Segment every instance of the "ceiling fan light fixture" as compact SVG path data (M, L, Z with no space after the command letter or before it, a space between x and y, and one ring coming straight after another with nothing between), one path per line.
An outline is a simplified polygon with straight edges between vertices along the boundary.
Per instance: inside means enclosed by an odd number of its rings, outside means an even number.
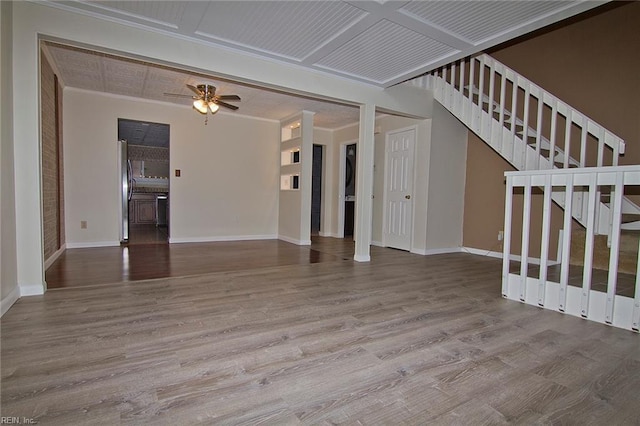
M193 106L196 110L202 114L206 114L207 112L207 105L205 101L201 99L198 99L193 102Z
M211 100L208 104L210 110L212 114L215 114L219 109L219 105L212 101Z

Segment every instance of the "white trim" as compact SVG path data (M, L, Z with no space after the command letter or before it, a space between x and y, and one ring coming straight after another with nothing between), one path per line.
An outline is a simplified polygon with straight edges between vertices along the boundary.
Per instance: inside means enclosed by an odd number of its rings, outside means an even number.
M476 255L498 258L503 260L503 253L489 250L485 250L467 247L461 247L460 250L461 252L465 252ZM541 261L539 258L532 257L528 257L528 263L536 265L540 265ZM510 260L515 261L521 261L522 257L519 255L512 255L510 256ZM549 260L547 264L549 266L553 266L559 264L561 262Z
M60 85L61 84L63 92L66 87L64 80L62 80L62 74L59 69L56 62L55 62L47 45L43 41L45 40L40 39L39 42L41 51L45 57L54 74L58 77L58 81Z
M371 240L371 245L379 247L386 247L382 242L378 241Z
M196 237L182 237L184 238L173 237L169 238L169 244L180 243L189 243L212 242L240 241L261 240L273 240L278 239L278 236L274 234L268 234L264 235L251 235L229 236L218 236Z
M337 238L337 234L329 232L324 231L320 231L318 234L318 236L323 237L332 237Z
M94 242L78 242L76 243L70 242L65 243L66 249L84 248L107 247L111 247L120 246L120 241L96 241Z
M290 243L298 245L311 245L311 240L299 240L289 237L281 235L277 236L277 239Z
M354 255L354 261L359 262L370 262L371 259L369 255L365 256L359 255Z
M49 268L65 251L66 249L66 243L65 243L54 253L47 259L45 260L44 265L45 270Z
M192 109L191 105L180 104L169 101L164 101L153 99L141 98L125 95L117 94L78 88L69 86L64 88L64 90L68 90L72 92L76 92L90 94L95 96L96 94L110 98L140 102L166 106L173 106L185 109ZM220 110L214 114L217 115L225 115L238 117L273 123L280 123L280 120L259 117L233 112L228 112Z
M486 250L468 247L462 246L460 251L476 255L491 257L502 259L503 257L503 253L489 250ZM521 256L516 256L512 255L512 260L516 260L515 257L519 260Z
M20 289L18 285L0 302L0 317L3 316L20 297Z
M39 284L21 285L20 284L19 289L20 297L27 296L40 295L44 294L45 290L44 283Z
M328 232L324 234L326 235L320 235L322 236L334 238L342 238L344 237L340 237L337 233L332 233Z
M428 249L411 249L410 253L422 255L426 256L433 255L442 254L455 253L459 253L463 251L463 247L452 247L448 248Z

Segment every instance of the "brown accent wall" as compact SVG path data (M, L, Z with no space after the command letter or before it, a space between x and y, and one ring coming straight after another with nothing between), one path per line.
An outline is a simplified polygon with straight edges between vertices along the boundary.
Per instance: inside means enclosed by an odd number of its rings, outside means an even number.
M638 72L640 68L640 34L637 29L640 18L640 2L614 2L587 14L492 50L489 54L623 138L627 144L626 154L619 160L620 164L640 164L640 78ZM504 220L504 171L513 170L509 164L469 131L463 246L499 252L503 247L497 242L497 232L502 229ZM555 206L552 218L552 237L561 228L562 212ZM534 202L534 210L540 205L539 200ZM531 255L535 256L538 251L532 247ZM519 254L519 248L512 252ZM539 222L533 225L539 227Z
M41 150L42 178L44 253L45 261L64 245L64 213L62 169L63 165L62 157L61 116L62 90L55 74L44 54L41 54L41 129L42 146Z

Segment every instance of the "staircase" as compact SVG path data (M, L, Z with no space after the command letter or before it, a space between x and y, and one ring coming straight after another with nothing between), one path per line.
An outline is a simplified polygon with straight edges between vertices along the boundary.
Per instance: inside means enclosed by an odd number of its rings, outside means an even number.
M547 170L559 168L573 168L617 166L619 156L624 153L625 144L622 139L586 116L486 54L459 60L412 81L413 85L434 91L434 98L513 166L518 170ZM606 187L596 195L599 202L596 207L596 235L611 235L612 217L609 200L614 196ZM622 229L640 229L640 207L626 197L622 197L622 213L629 222L622 225ZM586 197L578 190L573 198L573 218L585 227L588 214ZM565 207L564 191L553 191L552 199L561 207Z
M502 294L507 298L635 331L640 331L640 274L638 270L638 247L640 223L640 207L627 197L628 189L640 187L640 166L618 166L618 159L626 148L623 140L594 121L489 56L483 54L452 63L412 81L412 85L433 91L433 97L519 171L505 173L506 181ZM539 264L530 269L529 249L532 229L532 194L542 191L543 201ZM559 238L559 264L549 259L551 211L552 200L564 209L563 230ZM523 194L521 247L518 262L514 262L511 250L514 192ZM583 226L574 226L574 220Z

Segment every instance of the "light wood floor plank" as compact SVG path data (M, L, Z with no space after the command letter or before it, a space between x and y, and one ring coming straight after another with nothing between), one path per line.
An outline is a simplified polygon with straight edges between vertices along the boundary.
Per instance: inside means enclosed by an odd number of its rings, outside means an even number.
M463 253L423 256L373 246L371 263L352 262L353 243L329 238L315 238L311 248L279 242L247 242L184 246L169 258L178 274L159 277L150 272L141 282L121 272L118 256L87 250L89 263L105 270L104 275L73 264L82 260L82 251L70 252L58 269L76 277L41 296L21 298L1 319L1 415L33 418L43 425L128 424L170 425L183 424L271 424L275 425L338 424L474 425L491 424L639 424L640 412L636 397L640 392L640 340L637 334L503 299L500 295L501 261Z

